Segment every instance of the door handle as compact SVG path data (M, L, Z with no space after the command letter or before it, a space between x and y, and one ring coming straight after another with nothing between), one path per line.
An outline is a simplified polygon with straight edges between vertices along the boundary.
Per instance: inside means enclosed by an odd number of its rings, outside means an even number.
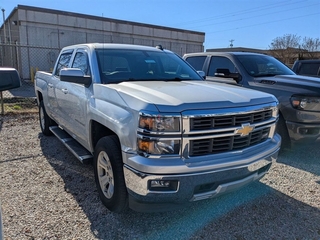
M61 89L61 90L64 94L68 94L68 89Z

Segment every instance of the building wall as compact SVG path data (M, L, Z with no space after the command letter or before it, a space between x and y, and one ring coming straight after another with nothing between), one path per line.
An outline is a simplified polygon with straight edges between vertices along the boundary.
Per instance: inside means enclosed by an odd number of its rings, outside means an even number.
M34 48L31 52L29 48L18 48L21 52L19 57L21 75L25 78L30 74L30 66L44 71L52 68L52 60L57 54L56 49L61 49L66 46L75 44L92 42L119 43L153 46L160 44L165 48L175 52L180 55L191 52L200 52L204 51L204 47L205 33L199 32L140 23L132 22L88 15L27 6L19 5L11 12L6 21L7 25L11 24L11 32L10 30L11 43L8 41L2 43L16 44L22 46L41 48L41 54L47 55L39 57ZM3 25L0 34L3 40ZM9 33L6 27L7 37Z
M177 50L186 49L193 52L204 50L203 44L205 39L205 33L152 25L112 19L61 11L24 6L18 5L17 11L18 11L17 17L19 22L20 42L22 44L51 47L53 43L57 47L61 48L67 45L95 41L101 42L122 43L151 45L160 44L173 51ZM183 55L186 52L176 52Z

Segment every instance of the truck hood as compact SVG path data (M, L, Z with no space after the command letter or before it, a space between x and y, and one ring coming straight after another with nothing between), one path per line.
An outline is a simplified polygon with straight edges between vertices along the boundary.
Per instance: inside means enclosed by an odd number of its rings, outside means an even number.
M111 84L107 86L115 89L130 108L141 110L141 106L145 106L153 103L159 112L180 112L188 110L203 109L225 108L242 107L270 103L276 101L275 97L269 94L244 88L222 84L213 83L205 81L174 81L170 82L158 81L140 81L136 82L124 82L117 84Z
M286 88L291 88L304 89L314 91L319 93L320 95L320 78L304 76L300 75L275 75L277 76L267 77L260 77L255 79L255 80L260 82L264 80L265 80L271 83L275 83L280 86L282 86L282 85Z

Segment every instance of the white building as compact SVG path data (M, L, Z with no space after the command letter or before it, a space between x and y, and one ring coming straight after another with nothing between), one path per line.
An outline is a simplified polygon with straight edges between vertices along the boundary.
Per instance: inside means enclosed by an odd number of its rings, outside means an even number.
M18 69L22 77L26 79L32 77L33 69L50 70L52 67L59 52L64 46L81 43L97 42L112 43L121 43L152 46L160 44L165 48L173 51L180 55L187 53L204 51L204 47L205 33L141 23L112 19L108 18L42 8L21 5L17 5L6 19L0 30L1 53L0 66L10 66Z

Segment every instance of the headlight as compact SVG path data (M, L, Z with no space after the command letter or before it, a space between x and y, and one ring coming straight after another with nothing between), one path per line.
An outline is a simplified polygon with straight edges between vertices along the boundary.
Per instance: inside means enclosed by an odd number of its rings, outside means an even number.
M180 127L181 115L163 114L164 115L145 113L140 113L138 127L137 149L139 153L145 156L154 155L175 155L180 153L181 132Z
M306 96L292 96L291 99L291 103L294 108L302 110L313 111L320 111L320 97Z
M180 146L180 140L165 139L155 138L140 137L139 139L138 137L138 151L141 153L149 154L154 155L160 155L175 154L179 154Z
M180 132L180 117L174 116L151 115L149 115L141 113L140 115L139 122L139 128L145 130L152 132Z

